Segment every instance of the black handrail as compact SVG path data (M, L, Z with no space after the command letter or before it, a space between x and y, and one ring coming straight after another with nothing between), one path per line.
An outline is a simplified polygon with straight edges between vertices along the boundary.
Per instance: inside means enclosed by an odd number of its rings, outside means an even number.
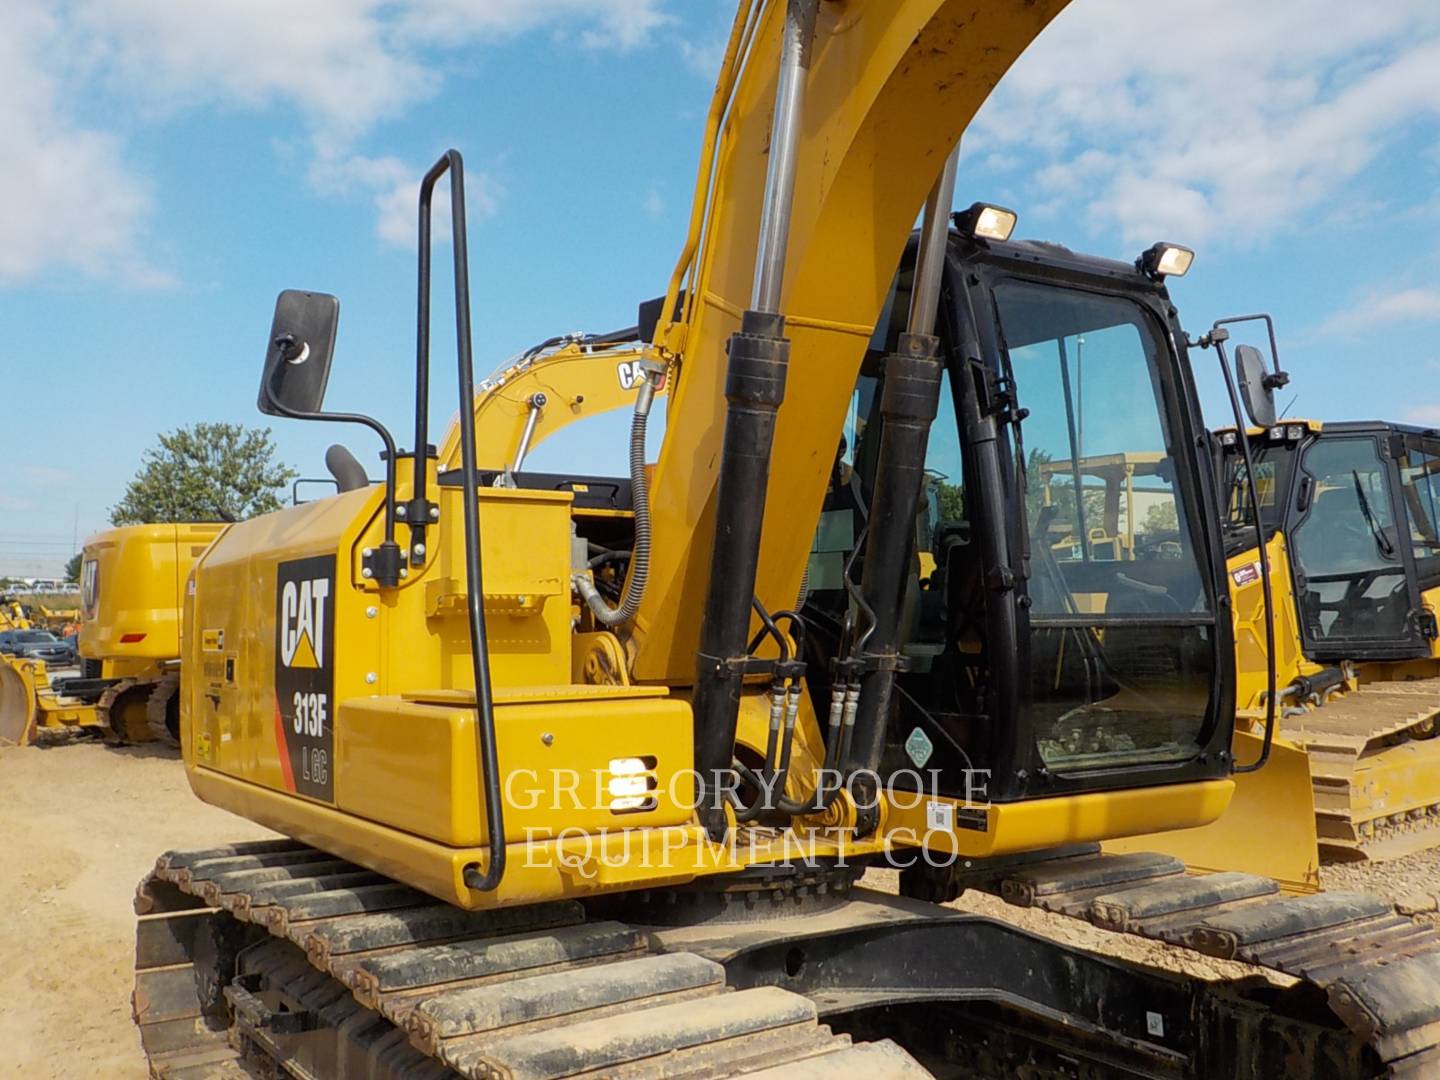
M423 496L423 478L426 467L425 414L428 409L428 335L431 211L435 184L448 170L450 177L461 454L467 605L475 696L477 753L480 780L483 785L490 855L489 866L482 872L476 863L463 868L464 885L477 891L492 891L499 885L505 871L505 832L483 604L483 578L481 562L473 406L474 388L462 156L452 148L424 175L419 196L419 315L421 323L417 333L417 439L415 465L417 493Z

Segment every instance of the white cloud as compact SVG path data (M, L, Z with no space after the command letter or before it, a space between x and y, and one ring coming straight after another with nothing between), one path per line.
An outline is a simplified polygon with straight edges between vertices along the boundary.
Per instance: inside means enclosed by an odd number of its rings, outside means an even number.
M664 0L482 0L405 0L396 21L403 32L428 43L471 40L492 41L547 27L554 28L557 38L577 40L583 47L628 50L646 44L655 30L674 21L673 17L663 11Z
M378 0L208 0L204 3L174 3L170 0L127 0L122 4L96 0L74 0L76 22L103 59L107 80L122 92L165 108L212 106L251 108L278 105L296 109L331 138L350 137L433 91L436 80L413 53L396 48Z
M324 192L347 194L360 190L370 193L376 211L376 236L394 246L413 249L416 245L418 229L418 201L421 171L392 156L377 158L353 155L340 159L319 156L310 169L310 181ZM465 204L467 225L494 216L503 192L499 184L486 172L467 169L465 177ZM451 211L448 177L444 177L437 186L431 210L434 241L444 242L449 240Z
M1320 332L1352 333L1374 326L1440 322L1440 288L1417 287L1393 292L1376 291L1354 301L1325 320L1320 327Z
M699 41L685 40L680 43L681 54L689 67L699 75L707 77L712 80L717 80L729 40L727 35Z
M1115 230L1134 246L1162 238L1198 242L1215 237L1243 247L1295 226L1337 194L1404 134L1410 122L1440 113L1440 7L1428 0L1356 5L1346 0L1217 0L1136 4L1129 0L1086 0L1066 10L1007 75L966 136L967 152L998 168L1006 155L1020 154L1022 161L1004 173L1094 229Z
M652 187L647 192L641 202L641 207L646 216L654 220L660 219L665 214L666 206L664 198L657 189Z
M1406 412L1405 419L1411 423L1440 427L1440 403L1436 403L1412 408Z
M47 269L118 276L140 285L162 284L167 278L139 256L138 240L152 205L148 188L125 161L120 139L79 123L62 100L60 73L64 66L53 61L63 42L60 23L39 3L13 0L0 31L0 147L4 147L4 164L0 168L0 284L21 284Z
M377 233L387 241L413 245L413 195L424 164L359 155L358 142L377 122L398 116L439 89L439 55L549 29L555 43L588 49L632 50L648 43L657 30L673 21L661 0L220 0L180 3L169 0L10 0L0 25L0 144L6 151L0 193L0 283L26 281L49 269L69 269L144 284L168 280L141 258L151 201L148 185L127 161L121 136L74 120L96 95L141 123L195 109L275 110L300 115L320 164L307 171L317 190L368 198L376 205ZM501 191L492 179L479 170L467 177L470 217L478 220L494 212Z
M49 466L37 465L25 465L20 468L21 475L30 482L37 485L67 485L73 483L77 478L77 474L69 470Z

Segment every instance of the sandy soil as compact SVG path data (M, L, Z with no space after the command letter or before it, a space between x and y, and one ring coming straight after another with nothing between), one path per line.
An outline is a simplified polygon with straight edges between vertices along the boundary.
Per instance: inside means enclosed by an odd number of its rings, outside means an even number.
M150 747L114 748L86 742L0 750L0 1029L0 1073L6 1076L140 1080L148 1074L130 1016L134 923L132 904L135 887L163 850L269 836L266 830L194 799L175 754Z
M147 1073L130 1016L134 920L132 901L135 886L163 850L261 838L271 833L193 798L174 754L153 747L112 749L97 743L82 742L0 751L0 1059L0 1076L142 1080ZM1254 969L1112 934L1059 916L1013 908L994 897L968 893L951 906L1003 920L1082 948L1207 979L1232 977ZM1421 892L1440 893L1440 850L1386 864L1327 868L1322 876L1328 888L1365 888L1397 900ZM871 871L865 884L895 891L894 871Z

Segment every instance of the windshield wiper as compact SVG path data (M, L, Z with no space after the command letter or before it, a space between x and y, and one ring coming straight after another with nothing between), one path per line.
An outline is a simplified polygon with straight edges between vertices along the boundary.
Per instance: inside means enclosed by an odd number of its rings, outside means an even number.
M1395 555L1394 546L1378 525L1362 484L1358 470L1352 470L1352 476L1357 496L1363 515L1381 554L1387 558L1393 559Z

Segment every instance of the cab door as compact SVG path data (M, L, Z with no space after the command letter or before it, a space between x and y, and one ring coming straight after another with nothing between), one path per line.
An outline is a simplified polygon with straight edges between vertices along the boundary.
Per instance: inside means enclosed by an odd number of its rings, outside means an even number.
M1402 503L1409 528L1409 544L1415 567L1415 576L1421 602L1420 633L1430 638L1430 651L1437 656L1437 639L1440 635L1435 616L1440 609L1440 436L1410 433L1400 439L1400 454L1397 459Z

